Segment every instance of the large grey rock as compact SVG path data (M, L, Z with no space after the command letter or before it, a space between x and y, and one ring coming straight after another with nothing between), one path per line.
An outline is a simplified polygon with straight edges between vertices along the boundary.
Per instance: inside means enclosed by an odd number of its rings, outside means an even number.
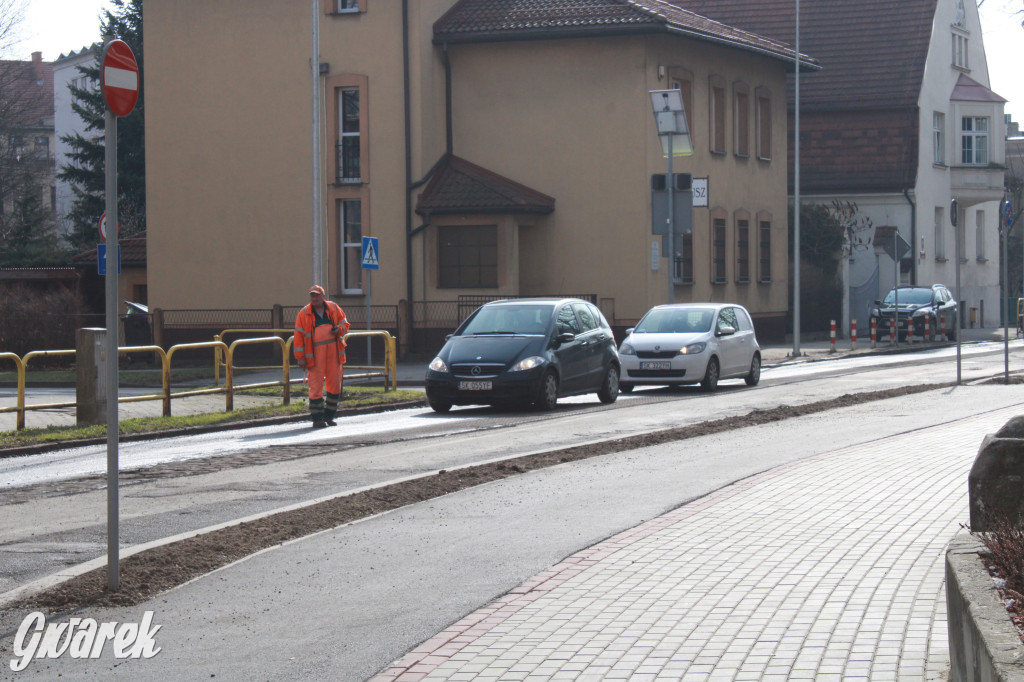
M993 519L1004 518L1024 524L1024 415L1009 420L996 434L988 434L983 441L969 475L970 526L973 531L982 532L990 530Z

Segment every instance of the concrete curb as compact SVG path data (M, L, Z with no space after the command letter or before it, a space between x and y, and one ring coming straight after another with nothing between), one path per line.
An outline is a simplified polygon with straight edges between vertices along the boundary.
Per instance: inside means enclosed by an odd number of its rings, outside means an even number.
M962 531L948 544L945 564L951 680L968 682L998 680L1006 682L1024 682L1024 644L999 597L992 580L980 557L983 545L966 531Z

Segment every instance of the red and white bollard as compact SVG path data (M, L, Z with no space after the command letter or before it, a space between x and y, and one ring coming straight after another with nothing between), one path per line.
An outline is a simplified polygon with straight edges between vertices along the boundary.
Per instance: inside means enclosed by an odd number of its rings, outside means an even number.
M851 350L856 350L857 342L857 321L855 318L851 320Z
M945 318L944 314L940 316L940 328L937 332L937 334L940 333L943 335L943 340L946 341L948 340L948 336L946 333L946 327Z
M870 320L870 334L871 348L875 348L877 340L877 319L873 317Z
M895 319L889 319L890 335L890 343L895 343L896 339L896 324Z
M926 315L924 319L924 341L930 341L931 339L930 321L930 317Z
M830 324L830 353L836 352L836 321L831 319Z
M912 319L908 319L907 323L906 338L908 344L913 342L914 329L914 325Z

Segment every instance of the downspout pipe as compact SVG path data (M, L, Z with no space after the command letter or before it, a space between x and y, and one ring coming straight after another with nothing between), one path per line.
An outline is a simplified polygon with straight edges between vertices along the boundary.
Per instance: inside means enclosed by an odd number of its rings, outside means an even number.
M445 75L445 112L446 134L446 155L451 156L453 152L452 100L452 71L448 53L448 44L444 43L442 52Z
M406 242L406 278L409 321L409 329L413 328L414 314L413 296L414 296L412 259L413 254L412 243L413 236L412 215L412 166L410 66L409 24L409 13L408 0L402 0L402 23L404 112L405 178L406 189L405 202Z
M910 194L910 190L905 188L903 193L910 207L911 215L910 229L911 255L910 285L914 287L917 283L917 260L915 252L919 249L917 242L916 215L916 205ZM894 286L899 286L897 282Z

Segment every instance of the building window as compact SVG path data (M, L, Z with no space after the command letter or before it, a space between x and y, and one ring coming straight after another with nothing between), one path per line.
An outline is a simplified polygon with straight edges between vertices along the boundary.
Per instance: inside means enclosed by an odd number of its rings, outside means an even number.
M439 226L439 288L494 288L498 287L497 272L497 226Z
M765 88L756 88L756 137L757 155L759 159L766 160L771 159L772 152L771 137L772 126L770 93Z
M361 2L366 0L335 0L335 13L355 13L361 11Z
M359 182L362 176L361 169L360 92L359 88L339 88L337 104L338 110L337 116L338 124L337 155L337 183L343 183Z
M946 261L946 256L944 234L944 227L945 223L944 216L944 210L941 206L934 209L934 228L935 258L939 261Z
M749 242L749 220L745 218L736 220L736 277L738 283L749 283L750 279Z
M933 152L934 164L941 165L945 165L945 136L944 129L945 127L944 114L939 112L933 112Z
M693 241L692 234L684 234L681 238L681 243L679 246L679 255L676 260L676 275L680 282L684 284L691 284L694 282L693 263Z
M986 261L985 236L985 231L984 227L985 221L985 212L979 209L976 213L976 257L978 261Z
M725 218L712 218L712 284L724 284L726 281L726 222Z
M685 69L675 68L670 71L670 76L669 81L671 89L676 89L680 90L683 101L684 111L690 131L693 131L695 127L692 88L693 75L690 71Z
M341 256L341 270L340 277L342 294L362 294L362 223L361 200L341 200L339 209Z
M724 78L717 76L711 76L709 80L710 90L709 106L710 124L710 150L714 153L725 153L726 139L726 103Z
M735 131L734 152L737 156L749 157L749 124L750 118L749 89L746 84L739 82L734 84L734 127Z
M968 37L959 33L954 31L952 35L952 44L953 66L967 70L969 69L968 47L969 45Z
M771 221L764 219L760 219L758 223L759 229L759 270L758 277L760 283L769 283L772 281L771 276Z
M989 165L989 119L985 117L977 117L963 116L962 120L961 133L961 164L966 165Z
M36 136L34 139L34 152L36 157L40 159L49 159L49 138L46 136Z

